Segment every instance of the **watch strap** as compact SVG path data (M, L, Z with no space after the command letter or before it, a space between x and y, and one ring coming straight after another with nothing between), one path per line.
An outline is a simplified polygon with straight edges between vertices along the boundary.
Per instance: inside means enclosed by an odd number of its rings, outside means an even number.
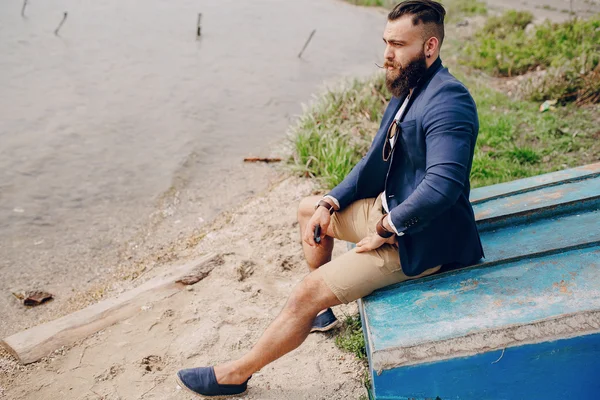
M316 209L320 206L322 206L325 207L329 212L331 216L335 211L334 207L328 202L324 200L320 200L317 204L315 208Z

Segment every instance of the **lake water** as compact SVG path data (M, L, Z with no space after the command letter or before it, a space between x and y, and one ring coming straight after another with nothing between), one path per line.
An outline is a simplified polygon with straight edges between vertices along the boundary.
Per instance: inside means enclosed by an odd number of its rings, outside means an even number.
M54 316L75 288L81 289L113 270L124 247L141 237L157 236L165 244L203 225L218 213L240 204L248 196L265 188L273 172L267 167L241 163L244 156L269 154L271 148L285 138L286 129L324 82L337 82L341 77L372 74L383 53L381 35L386 15L381 11L356 7L335 0L204 0L171 2L164 0L97 1L85 0L29 0L22 19L20 1L0 2L0 311L3 315L0 337ZM43 288L57 295L54 302L31 310L23 310L10 291ZM313 28L317 31L301 60L297 56ZM195 38L197 15L202 12L202 37ZM68 16L57 37L53 33L66 11Z

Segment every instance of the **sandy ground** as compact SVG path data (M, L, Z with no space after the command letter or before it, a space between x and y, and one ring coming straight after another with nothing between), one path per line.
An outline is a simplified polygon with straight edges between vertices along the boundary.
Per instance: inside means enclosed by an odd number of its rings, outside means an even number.
M15 360L5 356L1 359L0 396L9 399L190 399L195 397L177 387L173 376L179 368L210 365L237 357L248 351L268 325L279 312L293 287L308 272L303 258L295 214L299 199L314 192L311 182L305 179L287 178L237 211L219 218L213 226L223 226L208 233L189 253L190 260L206 252L221 254L224 263L203 280L166 300L144 306L137 315L96 334L70 348L61 349L40 362L26 367L18 367ZM334 334L312 334L301 347L255 374L250 382L249 399L357 399L365 392L362 386L363 364L334 345ZM335 311L339 317L356 312L356 304L336 307ZM156 269L145 274L145 280L158 275L164 270ZM343 242L336 245L337 254L345 250Z

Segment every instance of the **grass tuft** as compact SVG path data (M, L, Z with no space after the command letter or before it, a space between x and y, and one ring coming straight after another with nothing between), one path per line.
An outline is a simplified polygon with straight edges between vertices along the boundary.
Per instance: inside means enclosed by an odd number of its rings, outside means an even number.
M533 101L556 99L562 104L576 100L581 104L600 102L600 85L598 81L600 74L600 14L587 20L571 20L558 24L547 21L527 31L526 27L530 24L533 18L529 12L508 11L501 16L489 18L483 28L475 35L474 40L465 46L465 64L498 76L507 77L524 74L539 69L548 71L543 77L534 76L526 82L524 92L527 98Z
M476 0L445 0L440 2L446 7L448 19L450 22L457 19L457 18L470 17L478 15L486 15L488 11L486 3L484 1Z
M292 129L291 139L295 150L290 160L294 170L302 175L317 178L324 187L333 187L342 181L352 168L366 152L376 132L386 104L391 99L386 87L384 75L378 74L370 79L364 80L354 80L337 89L328 91L309 107Z
M533 14L527 11L522 11L510 10L501 16L493 16L487 19L482 31L483 33L495 35L497 39L501 39L505 38L510 34L515 32L524 30L533 20Z
M359 314L355 316L347 316L343 323L343 327L340 334L335 339L335 343L340 349L354 354L357 359L362 360L366 360L366 354L365 345L360 317Z

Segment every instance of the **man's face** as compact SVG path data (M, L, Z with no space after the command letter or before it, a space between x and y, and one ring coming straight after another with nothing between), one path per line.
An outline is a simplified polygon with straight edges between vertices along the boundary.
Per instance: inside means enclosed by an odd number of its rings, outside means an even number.
M422 24L415 26L412 23L412 16L406 15L394 21L388 21L383 35L383 39L386 45L384 55L385 61L384 66L386 69L386 84L391 93L398 98L405 95L407 91L415 86L419 78L426 72L427 68L426 59L424 51L423 28Z

